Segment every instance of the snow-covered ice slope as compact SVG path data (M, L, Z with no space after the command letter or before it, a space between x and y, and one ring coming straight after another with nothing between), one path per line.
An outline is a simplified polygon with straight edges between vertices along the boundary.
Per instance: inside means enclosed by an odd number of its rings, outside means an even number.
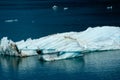
M11 47L11 44L15 44L17 44L16 45L22 54L22 56L26 56L37 55L36 51L34 50L39 49L55 49L57 51L76 51L85 52L94 51L111 50L120 49L120 27L110 26L103 26L101 27L97 27L93 28L89 27L87 30L80 32L72 32L60 33L52 35L51 35L37 39L33 39L33 40L30 38L25 41L24 40L16 42L11 41L13 40L8 40L7 37L2 38L0 44L0 54L4 54L11 55L19 56L19 55L14 49L13 45ZM67 56L70 57L71 57L71 55ZM74 54L73 52L72 57ZM65 58L67 58L66 56Z

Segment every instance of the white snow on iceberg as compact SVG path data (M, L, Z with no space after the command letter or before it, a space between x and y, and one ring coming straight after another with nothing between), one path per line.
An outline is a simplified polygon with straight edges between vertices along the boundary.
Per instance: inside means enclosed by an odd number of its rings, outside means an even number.
M7 37L5 37L1 39L0 48L0 54L6 55L5 54L9 55L20 56L26 56L37 55L37 50L42 50L42 53L46 54L48 54L42 57L43 58L49 61L51 60L55 60L69 58L74 57L81 56L82 53L86 52L95 51L112 50L120 49L120 27L110 26L103 26L101 27L97 27L93 28L89 27L87 30L80 32L72 32L60 33L52 35L51 35L37 39L27 39L26 41L22 40L23 41L14 42L10 40L7 39ZM53 53L54 53L55 53L52 57L48 55Z

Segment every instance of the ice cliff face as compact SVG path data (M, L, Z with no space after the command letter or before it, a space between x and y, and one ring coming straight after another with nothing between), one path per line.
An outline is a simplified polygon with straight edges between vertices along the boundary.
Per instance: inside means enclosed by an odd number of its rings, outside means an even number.
M80 32L72 32L60 33L52 35L51 35L37 39L28 39L25 41L23 40L18 42L14 42L10 40L7 39L7 37L2 38L0 44L0 54L14 55L18 56L20 55L16 53L18 52L13 49L15 49L14 46L16 45L19 51L23 54L21 55L24 56L37 55L36 51L34 50L39 49L55 49L57 51L78 51L83 52L96 51L107 50L111 50L120 49L120 27L108 26L103 26L101 27L97 27L93 28L89 27L87 30ZM11 45L12 43L12 47ZM13 45L14 43L15 45Z

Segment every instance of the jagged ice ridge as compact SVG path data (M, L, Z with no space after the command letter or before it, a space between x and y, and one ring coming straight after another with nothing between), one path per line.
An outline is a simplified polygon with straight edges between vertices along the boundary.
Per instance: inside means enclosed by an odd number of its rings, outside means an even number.
M20 56L28 56L37 55L37 54L36 50L39 49L45 50L54 49L56 51L73 51L71 54L66 53L65 52L63 56L59 58L54 58L56 59L60 59L69 58L77 56L77 55L74 51L79 51L82 53L87 52L95 51L112 50L120 49L120 27L110 26L104 26L100 27L96 27L92 28L90 26L87 30L79 32L72 32L60 33L52 35L51 35L37 39L33 39L33 40L30 38L25 41L23 40L17 42L11 41L13 40L8 40L8 38L7 37L3 37L0 41L0 54L3 55ZM16 47L18 48L16 51ZM20 55L19 53L20 50Z

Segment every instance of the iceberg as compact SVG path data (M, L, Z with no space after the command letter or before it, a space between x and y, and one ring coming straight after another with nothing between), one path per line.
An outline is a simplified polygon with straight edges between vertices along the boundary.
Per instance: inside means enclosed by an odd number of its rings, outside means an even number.
M96 27L92 28L90 27L84 31L78 32L71 32L59 33L51 35L46 36L38 39L32 39L30 38L25 41L26 40L23 40L16 42L13 41L8 39L7 37L3 37L0 41L0 54L3 55L17 56L21 57L28 56L39 55L39 58L46 61L50 61L63 59L77 57L82 56L85 54L83 53L94 51L114 50L120 49L120 27L112 26L103 26L101 27Z

